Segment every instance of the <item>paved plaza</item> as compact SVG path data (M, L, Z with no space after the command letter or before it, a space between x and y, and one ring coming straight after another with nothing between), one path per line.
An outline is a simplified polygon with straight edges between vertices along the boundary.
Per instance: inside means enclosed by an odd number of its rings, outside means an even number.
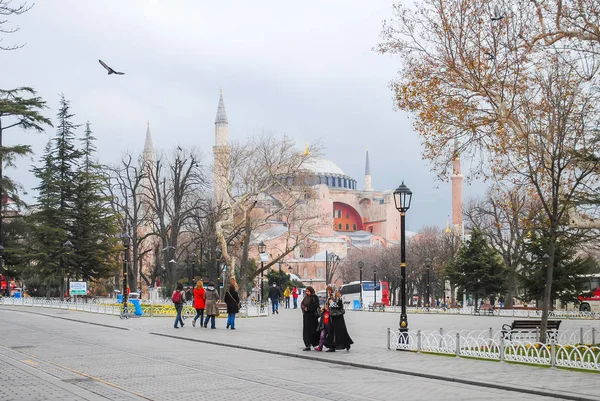
M0 386L0 400L180 400L184 399L237 400L274 400L291 399L314 400L545 400L568 399L596 400L600 391L600 375L591 373L386 350L386 327L397 327L399 314L390 313L348 312L345 319L355 343L350 352L320 353L315 351L303 352L301 310L281 310L280 314L263 318L238 319L236 331L225 330L225 319L217 319L217 330L193 328L189 319L183 329L173 330L173 318L144 318L121 320L117 317L72 311L22 307L0 307L0 362L3 379ZM498 329L511 318L425 315L409 315L409 323L412 329ZM561 328L570 329L600 327L600 321L566 320Z

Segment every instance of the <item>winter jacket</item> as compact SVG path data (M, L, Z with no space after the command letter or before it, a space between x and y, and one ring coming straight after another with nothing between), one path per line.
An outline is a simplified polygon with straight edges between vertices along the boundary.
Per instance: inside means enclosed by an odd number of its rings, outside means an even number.
M279 288L275 286L276 287L271 287L269 290L269 298L274 299L279 299L281 295L280 289Z
M224 300L227 305L227 312L228 314L232 314L239 313L239 297L237 291L233 290L235 291L227 291L225 294Z
M193 292L194 302L193 300L193 305L195 309L205 309L205 289L203 288L197 289L199 288L194 288Z
M217 306L217 302L220 298L217 290L211 286L207 286L205 293L205 312L207 316L215 316L219 315L219 311Z

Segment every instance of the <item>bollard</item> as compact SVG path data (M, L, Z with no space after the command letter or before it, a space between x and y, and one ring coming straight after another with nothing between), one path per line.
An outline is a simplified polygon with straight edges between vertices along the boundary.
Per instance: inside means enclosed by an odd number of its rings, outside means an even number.
M499 352L500 362L503 363L504 361L505 354L504 347L504 338L501 334L500 338L499 347Z
M489 338L492 339L493 337L493 331L491 327L489 329Z
M592 328L592 340L591 342L592 346L596 344L595 337L595 333L596 329L594 328Z
M456 333L456 357L459 357L460 355L460 333Z
M390 344L390 330L392 329L388 328L387 329L387 349L389 350L391 349Z
M442 348L443 344L443 328L440 328L440 340L439 347Z
M417 353L421 353L421 330L418 330L417 333Z
M540 342L540 328L538 327L536 327L536 342Z
M579 344L584 344L584 340L583 327L580 327L580 339Z

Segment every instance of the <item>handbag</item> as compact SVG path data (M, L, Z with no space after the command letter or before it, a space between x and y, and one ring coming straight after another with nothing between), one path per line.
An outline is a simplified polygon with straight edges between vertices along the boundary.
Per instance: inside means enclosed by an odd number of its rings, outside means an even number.
M331 308L330 310L330 314L332 317L336 317L341 316L345 314L345 310L342 308Z

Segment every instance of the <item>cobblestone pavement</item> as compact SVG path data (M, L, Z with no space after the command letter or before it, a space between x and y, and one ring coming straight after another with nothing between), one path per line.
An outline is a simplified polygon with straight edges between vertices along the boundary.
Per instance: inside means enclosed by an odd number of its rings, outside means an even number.
M308 400L385 400L389 399L500 400L555 400L563 394L570 399L596 399L600 386L599 375L490 362L388 351L385 347L385 328L396 322L397 315L360 312L347 312L347 323L355 344L350 352L322 353L301 351L301 316L299 310L281 310L281 314L266 318L238 319L236 331L225 330L225 319L218 319L217 330L192 328L189 319L183 329L173 330L171 318L147 318L123 320L110 316L47 309L14 307L0 309L0 318L5 323L0 328L0 368L6 378L0 386L0 400L141 399L180 401L182 397L235 400L300 398ZM450 328L452 321L433 316L410 316L410 323ZM517 391L508 391L452 382L461 378L488 383L507 384ZM342 363L369 364L412 373L408 375L334 364L330 361ZM478 325L493 323L494 327L502 325L500 320L473 317L453 323ZM554 398L518 393L519 389L554 393ZM438 380L413 375L435 375ZM101 324L128 329L120 330L95 324ZM236 348L231 346L253 348L261 352Z

